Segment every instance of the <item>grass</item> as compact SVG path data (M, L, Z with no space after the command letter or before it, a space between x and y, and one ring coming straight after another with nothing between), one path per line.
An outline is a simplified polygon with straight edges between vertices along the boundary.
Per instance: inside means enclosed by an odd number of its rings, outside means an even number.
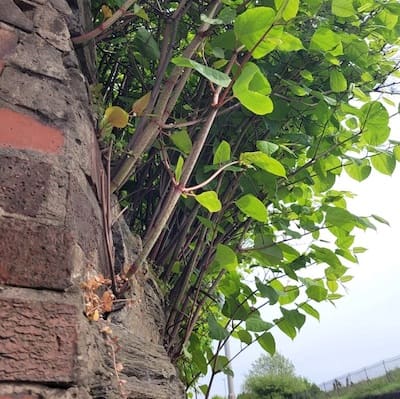
M338 399L362 399L366 398L371 395L375 395L400 391L400 369L395 369L390 372L388 376L384 376L373 379L355 384L349 387L345 387L341 388L337 393L331 392L326 395L327 398Z

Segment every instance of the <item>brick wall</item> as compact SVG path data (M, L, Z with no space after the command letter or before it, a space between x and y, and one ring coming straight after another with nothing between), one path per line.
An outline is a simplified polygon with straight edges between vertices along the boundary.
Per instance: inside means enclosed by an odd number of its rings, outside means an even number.
M108 346L101 332L102 323L89 322L83 315L84 307L80 285L90 272L107 274L107 261L101 208L99 201L101 164L88 93L87 77L93 80L93 61L89 56L91 47L81 48L79 62L70 40L70 35L79 33L84 18L88 19L87 1L43 0L0 0L0 320L0 399L85 398L121 398ZM133 306L111 317L108 322L122 347L116 355L124 368L121 375L126 381L126 398L157 398L182 397L182 389L162 346L163 310L159 291L151 278L142 273L133 285Z

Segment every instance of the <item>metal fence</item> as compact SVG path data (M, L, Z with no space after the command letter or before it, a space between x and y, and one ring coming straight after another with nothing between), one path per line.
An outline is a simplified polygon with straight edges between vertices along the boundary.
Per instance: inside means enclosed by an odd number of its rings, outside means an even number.
M341 376L329 381L323 383L319 385L320 389L326 392L338 392L342 389L364 381L368 381L372 379L385 376L390 382L393 378L393 373L395 369L400 369L400 356L396 356L396 357L379 362L372 365L347 374Z

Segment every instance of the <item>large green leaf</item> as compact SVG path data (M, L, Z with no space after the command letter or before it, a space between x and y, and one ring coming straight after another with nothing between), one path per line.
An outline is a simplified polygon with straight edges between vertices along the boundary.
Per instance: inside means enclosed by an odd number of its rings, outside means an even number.
M170 135L170 139L178 149L182 151L185 154L189 154L192 148L192 142L190 137L187 131L185 130L179 130Z
M376 101L366 104L361 108L361 112L363 117L362 124L362 137L366 143L373 146L377 146L384 143L388 138L390 133L389 122L389 116L387 111L383 105L379 102Z
M258 198L251 194L246 194L238 199L235 203L238 208L246 215L258 221L262 222L266 222L268 214L265 206Z
M309 298L314 300L318 302L320 302L326 299L328 294L328 291L324 288L320 286L316 285L312 285L314 286L311 286L306 289L306 293Z
M273 324L266 322L260 318L260 316L256 314L252 314L246 321L246 329L249 331L257 332L261 332L266 331L273 327Z
M212 82L220 86L225 87L229 85L231 81L230 77L226 74L222 72L202 64L190 59L182 57L176 57L171 60L175 65L183 67L193 68L203 76Z
M218 244L217 247L215 256L214 261L219 263L220 266L230 271L235 270L239 263L236 255L234 251L229 247L223 244Z
M343 54L343 48L341 39L339 34L335 33L331 29L324 27L319 27L313 35L311 39L310 46L310 50L316 50L321 51L325 53L328 53L333 56L338 56Z
M197 202L198 202L210 212L217 212L221 210L222 206L217 194L215 191L207 191L200 194L194 196Z
M305 302L298 306L305 312L318 320L320 320L320 316L318 311L306 302Z
M240 155L240 162L245 165L255 165L264 170L272 174L283 177L286 177L286 172L284 166L277 160L260 151L254 152L245 152Z
M352 160L352 162L346 165L344 169L345 169L346 173L352 178L360 182L366 179L370 175L371 171L371 167L367 158L362 160Z
M271 87L267 78L263 74L256 64L250 62L246 64L233 86L233 92L235 97L239 99L240 103L255 114L262 115L270 113L273 111L273 103L269 96L271 93Z
M264 332L257 340L261 347L272 356L275 354L276 348L275 340L272 334L268 332Z
M252 337L250 333L248 331L244 330L240 330L236 332L236 333L241 342L246 343L244 344L250 345L252 342Z
M229 336L229 332L219 324L214 316L215 315L209 314L208 316L208 320L209 334L210 338L220 341L223 340Z
M383 152L372 156L371 159L371 163L374 168L378 171L383 174L390 175L392 175L395 169L396 165L396 160L393 154L388 154Z
M222 140L220 144L218 146L214 154L213 160L213 164L222 164L229 161L231 156L231 149L230 145L227 141L223 140Z
M274 0L276 9L278 10L278 14L281 14L284 20L287 21L294 18L297 14L299 7L299 0Z
M350 17L355 15L356 13L355 9L354 9L352 0L332 0L332 13L337 16L342 17Z
M282 318L275 321L279 329L283 332L289 337L293 340L296 336L297 335L295 327L287 320L284 318Z
M330 85L333 92L342 92L346 90L347 88L347 82L345 77L343 73L337 69L333 69L330 73Z
M247 10L237 17L234 24L234 31L237 38L240 42L246 46L247 50L252 51L253 57L257 59L263 57L270 52L274 50L279 43L278 40L283 31L281 28L277 29L272 27L275 17L275 12L272 8L266 7L256 7Z
M290 310L289 310L282 307L280 309L284 318L293 326L299 330L301 329L304 324L306 319L305 315L304 315L297 310L296 309Z
M290 303L294 302L299 295L300 294L299 290L297 286L295 286L287 285L284 290L284 294L279 296L279 303L282 305L290 304Z
M256 286L259 292L261 297L270 299L269 300L269 305L273 305L278 301L279 297L278 293L268 284L261 282L261 281L256 275L255 280Z

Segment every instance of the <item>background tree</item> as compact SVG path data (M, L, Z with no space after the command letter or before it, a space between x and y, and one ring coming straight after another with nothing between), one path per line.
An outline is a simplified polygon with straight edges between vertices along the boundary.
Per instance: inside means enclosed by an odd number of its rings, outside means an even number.
M104 100L100 106L116 105L130 111L130 116L119 109L109 107L100 125L100 134L105 143L112 143L111 190L117 191L132 229L143 237L143 252L122 274L129 279L146 258L151 261L167 295L165 345L188 388L193 387L200 376L212 371L210 384L201 388L208 395L215 372L232 373L220 351L229 335L239 339L245 346L257 342L271 355L276 350L273 332L279 329L293 339L304 324L307 315L320 318L314 303L337 300L342 296L341 287L352 278L348 273L348 263L357 263L357 254L366 250L353 244L357 229L375 228L373 221L386 222L375 215L356 215L348 211L346 200L352 193L334 189L335 180L344 172L357 181L367 180L372 168L384 174L391 174L400 158L400 146L390 138L389 114L382 102L394 105L386 94L396 90L399 64L397 60L400 6L396 0L308 0L223 1L138 2L108 30L98 29L97 42L100 86L92 88ZM93 2L94 21L99 24L121 5L121 1L109 0L107 8L98 0ZM279 316L270 319L261 310L270 306L279 307Z
M321 392L316 386L305 379L296 375L294 365L286 358L278 353L275 353L274 356L263 355L254 362L244 384L244 393L238 396L238 399L244 399L248 397L255 399L300 399L317 398Z

